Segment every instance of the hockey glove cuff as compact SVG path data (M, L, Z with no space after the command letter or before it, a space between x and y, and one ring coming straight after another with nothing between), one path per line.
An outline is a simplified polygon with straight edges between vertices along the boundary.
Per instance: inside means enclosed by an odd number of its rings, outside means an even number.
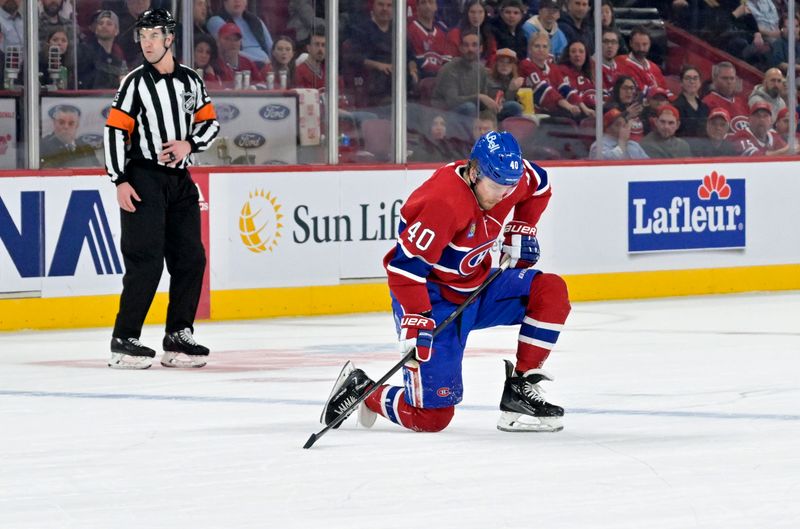
M433 338L432 334L436 325L430 314L406 314L401 318L400 329L400 344L401 350L404 354L416 347L415 357L421 362L426 362L430 359L432 352L432 344Z
M539 259L540 255L540 249L538 241L536 237L536 228L524 222L518 221L510 221L505 227L504 234L503 253L507 255L510 260L509 264L511 268L528 268L534 266Z

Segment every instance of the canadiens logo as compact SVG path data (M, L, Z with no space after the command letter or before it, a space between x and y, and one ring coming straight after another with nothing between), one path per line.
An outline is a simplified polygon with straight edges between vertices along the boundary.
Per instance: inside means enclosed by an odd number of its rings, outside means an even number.
M476 232L476 224L474 221L470 226L467 234L467 238L473 238Z
M450 396L451 392L451 389L447 387L439 387L437 391L437 395L444 398Z
M459 264L459 273L464 276L472 274L480 265L486 256L490 251L495 241L491 240L473 249L464 256Z

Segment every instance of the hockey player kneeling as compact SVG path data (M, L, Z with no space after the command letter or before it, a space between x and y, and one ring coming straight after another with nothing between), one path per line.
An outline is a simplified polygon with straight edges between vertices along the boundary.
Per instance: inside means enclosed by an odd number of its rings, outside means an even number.
M402 351L416 350L415 357L403 367L404 387L384 385L369 395L359 408L359 423L371 427L378 414L410 430L430 432L440 431L448 425L462 396L462 358L469 331L503 325L520 325L515 363L504 360L506 379L500 403L501 414L497 426L502 431L552 432L562 430L563 409L546 401L539 383L553 379L541 368L557 340L570 309L566 285L561 277L532 268L540 257L535 228L552 194L545 170L523 159L517 142L509 133L490 131L477 140L468 160L447 164L412 193L402 208L398 242L384 258L391 293L394 317ZM321 422L328 425L343 413L352 413L352 406L374 383L363 371L346 362L323 409ZM478 295L453 324L446 327L433 338L437 323L445 320L491 273L490 250L503 229L503 252L510 265ZM514 208L513 220L503 227L503 222Z

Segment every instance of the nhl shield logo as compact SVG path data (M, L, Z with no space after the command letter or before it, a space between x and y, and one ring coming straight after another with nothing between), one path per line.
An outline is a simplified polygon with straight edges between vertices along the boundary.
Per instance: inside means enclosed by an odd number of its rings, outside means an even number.
M185 113L193 113L195 108L196 101L196 97L194 93L186 92L181 93L182 99L182 108Z

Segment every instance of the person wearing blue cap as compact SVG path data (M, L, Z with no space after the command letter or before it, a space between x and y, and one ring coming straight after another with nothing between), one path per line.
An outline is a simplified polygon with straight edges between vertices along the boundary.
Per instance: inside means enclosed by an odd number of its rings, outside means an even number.
M505 361L506 381L500 404L501 416L496 427L505 431L561 431L563 409L544 400L539 383L553 378L541 368L557 340L570 309L566 284L561 277L533 268L541 254L535 232L537 224L552 195L546 170L522 158L519 144L509 132L489 131L477 139L469 158L442 167L412 193L401 209L397 242L384 258L396 327L403 355L412 355L403 368L404 386L377 386L363 371L347 361L322 412L321 423L328 425L355 410L357 399L364 398L359 410L359 423L369 428L378 414L401 426L414 431L440 431L449 424L463 395L462 366L464 348L470 330L506 325L518 325L516 362ZM507 268L487 282L492 270L491 249L502 235ZM442 324L475 291L480 292L452 324ZM512 220L505 222L513 210Z

